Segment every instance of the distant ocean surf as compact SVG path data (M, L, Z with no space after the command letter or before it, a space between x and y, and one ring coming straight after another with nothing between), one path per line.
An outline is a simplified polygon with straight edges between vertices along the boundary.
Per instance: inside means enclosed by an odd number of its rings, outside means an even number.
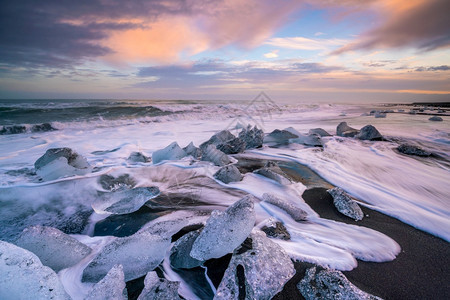
M0 286L8 286L9 295L22 295L25 286L39 297L84 299L88 295L122 295L125 289L129 299L136 299L140 294L155 298L159 291L170 298L181 296L187 299L273 298L286 299L343 296L361 298L379 297L396 298L422 297L448 299L448 267L449 260L450 222L450 119L445 108L409 105L276 103L267 98L255 102L90 100L0 100L0 261ZM421 249L430 251L429 256L418 263ZM17 264L3 264L10 257L15 257ZM419 272L407 270L417 263ZM330 286L321 287L317 282L328 282ZM8 295L0 289L0 299ZM16 278L12 285L6 278Z

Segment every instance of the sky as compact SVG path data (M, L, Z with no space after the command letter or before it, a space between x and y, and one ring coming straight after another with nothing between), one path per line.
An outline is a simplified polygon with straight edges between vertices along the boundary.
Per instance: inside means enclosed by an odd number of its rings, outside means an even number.
M111 0L14 0L6 1L0 0L0 99L126 99L249 100L263 90L274 100L308 102L385 102L450 101L450 0L234 0L137 0L133 1Z

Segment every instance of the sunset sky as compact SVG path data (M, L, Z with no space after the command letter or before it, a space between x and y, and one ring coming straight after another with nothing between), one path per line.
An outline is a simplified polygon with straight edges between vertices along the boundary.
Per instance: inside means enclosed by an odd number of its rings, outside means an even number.
M381 102L450 101L450 0L302 0L298 1L244 0L213 1L209 0L177 0L128 1L114 0L66 1L62 0L24 1L0 1L0 98L141 99L250 99L263 90L274 99L297 101L377 101Z

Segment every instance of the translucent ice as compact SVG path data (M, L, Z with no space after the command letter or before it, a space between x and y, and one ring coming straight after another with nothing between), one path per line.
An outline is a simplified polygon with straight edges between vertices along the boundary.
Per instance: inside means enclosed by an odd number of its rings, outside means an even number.
M106 275L106 276L93 286L93 288L89 291L88 295L84 300L100 300L105 299L124 300L128 299L126 287L124 274L122 265L115 265Z
M170 239L149 233L145 231L140 231L128 237L116 238L109 243L98 253L84 270L82 280L90 282L96 282L105 276L114 265L118 264L122 264L125 276L125 281L127 281L141 277L158 266L164 258L167 251L170 245Z
M230 163L231 162L229 158L226 154L219 150L213 145L208 145L204 150L202 156L202 160L211 162L217 166L224 166Z
M348 125L346 122L342 122L337 126L336 133L338 136L347 137L353 137L358 134L359 131L356 129L349 126Z
M242 246L234 251L232 258L221 282L213 299L270 299L281 290L285 284L295 273L294 266L290 258L282 248L266 237L264 233L255 230L249 237Z
M278 207L282 209L288 213L295 221L302 221L306 220L307 216L307 213L299 207L298 207L291 203L276 197L275 196L271 194L265 193L262 197L262 201L269 203Z
M258 129L255 125L252 129L250 125L248 125L247 128L243 128L239 134L239 138L244 141L246 145L246 149L249 149L258 148L262 147L264 135L264 132L260 129Z
M228 253L230 253L244 241L250 233L255 223L254 203L251 196L246 196L229 207L226 211L222 212L216 210L212 212L211 216L207 221L203 230L192 246L191 257L200 260L206 260L212 258L218 258Z
M18 238L15 243L19 246L32 252L37 255L42 263L57 272L68 267L75 265L90 253L92 249L68 235L55 228L43 226L33 226L25 229Z
M290 179L288 177L281 169L276 162L272 162L270 161L262 168L254 171L254 173L261 175L273 180L277 181L278 183L286 185L291 183Z
M178 160L186 156L186 152L182 149L180 147L176 142L174 142L169 145L166 148L155 151L152 155L152 160L154 164L156 164L162 161L167 160Z
M138 210L149 200L159 195L161 193L157 187L139 187L131 189L123 187L111 192L101 193L99 197L93 202L92 206L96 213L103 214L107 213L116 214L125 214L134 212Z
M376 300L380 298L367 293L359 289L354 285L339 271L326 269L316 272L316 266L307 270L304 278L297 285L302 295L308 300L332 299L345 300Z
M166 279L160 278L158 277L157 273L153 271L154 272L149 272L146 276L144 280L144 288L140 295L139 294L138 300L154 300L163 299L172 300L181 299L178 294L179 282L170 281Z
M338 187L326 191L333 197L333 202L338 211L347 216L357 221L362 220L364 216L363 212L357 203L349 197L350 196Z
M215 178L225 183L241 181L242 180L242 176L240 172L236 166L234 165L229 165L223 167L217 171L214 175Z
M77 175L83 175L89 173L92 169L86 159L69 148L55 148L51 149L48 149L45 154L38 159L35 163L36 174L45 180L52 180L63 177Z
M297 136L297 138L290 139L290 142L310 146L322 146L322 142L319 134L310 134L306 135L299 132L293 128L291 127L290 127L285 129L287 131Z
M171 249L170 254L170 265L174 268L178 268L178 269L182 268L187 269L193 268L202 265L203 261L198 260L191 257L190 254L191 249L194 242L201 232L197 230L198 231L193 231L186 234L176 241Z
M70 299L63 287L56 273L48 267L42 265L38 257L32 253L26 250L6 242L0 241L0 299L28 299L32 300L39 299Z

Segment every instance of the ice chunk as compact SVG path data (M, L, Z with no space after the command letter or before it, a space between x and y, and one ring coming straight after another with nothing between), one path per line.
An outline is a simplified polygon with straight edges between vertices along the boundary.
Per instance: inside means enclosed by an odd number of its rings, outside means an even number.
M374 115L375 118L386 118L387 114L386 116L386 113L380 112L376 112Z
M35 162L35 167L37 175L46 180L52 180L63 177L68 176L79 175L83 175L89 173L92 169L86 159L69 148L53 148L47 150L46 153Z
M333 202L338 211L347 216L357 221L362 220L364 215L361 209L357 203L349 197L347 193L338 187L333 188L327 191L333 198Z
M160 192L158 187L139 187L131 189L125 187L121 188L111 192L104 193L100 193L100 196L93 202L92 206L96 213L103 214L107 213L116 214L125 214L134 212L138 210L149 200L158 196Z
M105 299L124 300L128 299L126 287L124 274L122 265L115 265L106 275L106 276L93 286L85 300L100 300Z
M243 128L239 134L239 138L244 141L246 145L246 149L249 149L258 148L262 147L264 136L263 130L258 129L255 125L252 129L250 125L248 125L247 128Z
M291 260L284 250L278 245L266 237L264 233L255 230L246 240L241 247L234 251L232 258L221 282L213 299L270 299L280 291L288 280L295 274L294 266Z
M200 230L192 231L186 234L176 241L171 249L170 254L170 264L173 268L182 269L180 268L188 269L197 267L202 265L203 261L198 260L191 257L190 254L194 242L200 234Z
M332 135L328 133L328 132L321 128L314 128L309 130L308 134L316 134L322 137L330 136Z
M178 294L178 290L180 283L161 278L158 277L157 273L153 271L154 272L149 272L146 276L144 280L144 288L140 295L139 294L138 300L156 300L163 299L172 300L181 299Z
M365 125L355 137L358 139L363 140L382 140L382 136L379 132L374 126L370 125Z
M63 287L58 277L54 271L48 267L42 265L38 257L32 253L26 250L4 241L0 241L0 299L28 299L32 300L39 299L70 299Z
M298 135L292 133L286 130L282 130L276 129L270 133L265 137L264 138L264 143L281 143L279 144L288 143L289 139L298 138Z
M229 158L226 154L219 150L213 145L208 145L203 152L202 156L202 160L207 161L209 161L213 163L217 166L223 166L228 164L232 162L230 160Z
M319 135L315 134L310 134L306 135L299 132L292 127L291 127L284 129L287 131L297 136L297 138L290 139L290 142L310 146L322 146L322 141Z
M206 260L212 258L218 258L230 253L245 240L253 228L256 218L254 208L254 204L252 196L246 196L229 207L226 211L222 212L216 210L212 212L211 216L207 221L203 230L192 246L191 257L200 260Z
M254 171L255 174L258 174L264 176L277 182L281 184L287 185L291 183L291 182L287 175L283 172L276 162L272 162L270 161L262 168Z
M234 138L232 139L224 142L217 145L216 146L217 149L225 153L226 154L235 154L240 153L245 151L246 145L244 141L242 139L238 138Z
M74 265L80 261L91 252L91 248L85 245L68 235L55 228L43 226L32 226L32 227L25 228L16 241L16 245L32 252L39 257L40 261L45 265L51 268L56 272Z
M10 126L3 126L1 130L0 131L0 135L13 134L17 134L26 132L26 127L21 125L14 125Z
M178 142L174 142L167 146L166 148L155 151L152 155L152 160L154 164L156 164L162 161L167 160L178 160L186 156L186 152L182 149L180 147L177 143Z
M192 141L189 145L182 149L186 152L187 155L191 155L193 158L197 159L201 157L201 150L198 148L194 146L194 145Z
M96 282L103 278L114 265L119 264L123 266L126 281L132 280L141 277L158 266L163 260L170 245L170 238L163 237L152 234L146 231L140 231L128 237L117 238L113 240L108 244L98 253L84 270L82 278L83 281Z
M436 116L432 116L434 117L431 117L427 120L432 121L443 121L442 117Z
M365 299L370 300L380 300L382 299L367 293L359 289L354 285L339 271L326 269L316 272L316 266L307 270L304 278L296 285L305 299L310 300L330 299L347 300L361 300Z
M124 187L131 188L133 188L136 184L135 180L128 174L124 174L119 176L116 178L110 175L105 174L101 176L100 176L99 180L98 180L103 189L111 191L114 191Z
M37 124L32 126L31 131L34 132L42 132L53 131L57 130L49 123L43 123L41 124Z
M234 165L229 165L224 167L223 167L217 171L214 175L214 179L215 178L227 184L231 182L235 182L240 181L242 180L242 176L240 172L236 166Z
M299 207L298 207L291 203L278 198L271 194L267 193L265 193L262 197L262 201L269 203L278 207L282 209L288 213L295 221L303 221L307 219L307 213Z
M359 131L356 129L349 126L348 125L346 122L341 122L337 127L336 133L338 136L347 137L353 137L358 134Z
M151 161L151 159L143 154L144 153L138 152L132 152L129 156L127 160L130 162L134 163L138 163L140 162L145 163Z
M282 223L271 217L271 218L267 219L261 229L268 237L285 240L290 240L290 235L286 228Z

